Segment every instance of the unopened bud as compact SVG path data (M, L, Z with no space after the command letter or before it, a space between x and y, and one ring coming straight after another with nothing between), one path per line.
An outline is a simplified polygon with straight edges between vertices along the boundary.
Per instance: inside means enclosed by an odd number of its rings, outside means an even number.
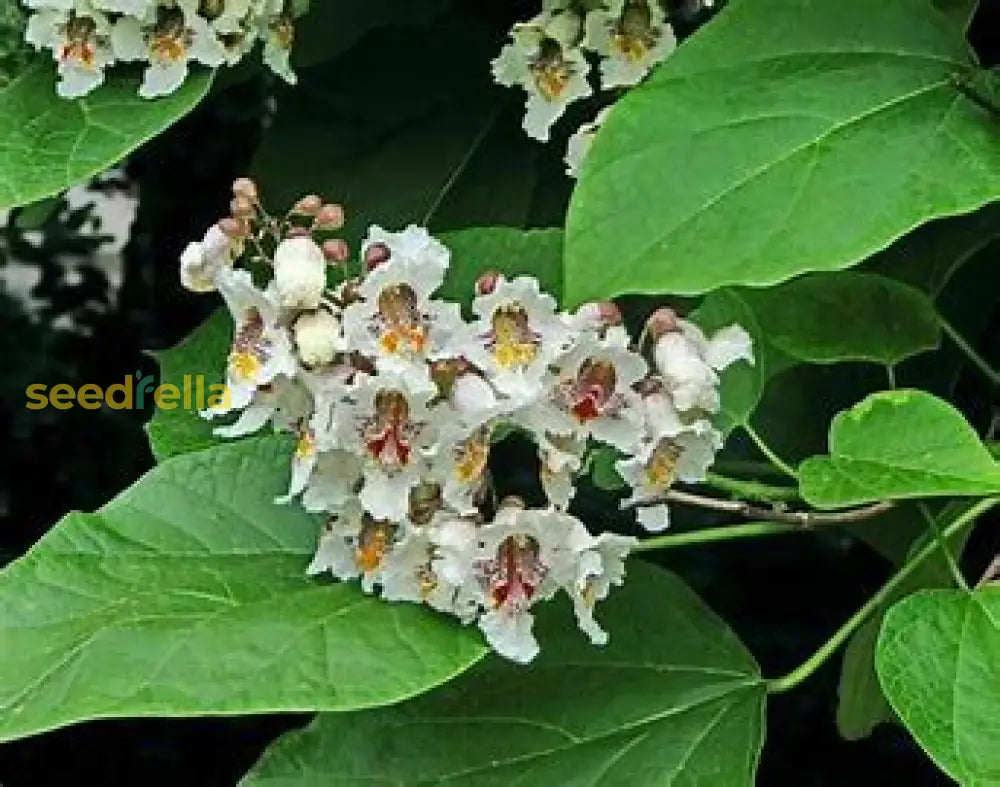
M345 220L345 216L343 207L337 204L324 204L316 215L314 221L314 226L316 229L329 230L339 230L344 226Z
M494 270L490 270L481 274L477 279L475 285L475 292L477 296L483 296L491 294L495 291L503 276L499 271Z
M236 240L246 238L249 234L249 225L244 221L231 217L227 217L219 221L217 225L223 234L232 239Z
M312 238L312 233L307 227L293 226L288 229L285 234L285 238Z
M322 199L318 195L312 194L303 197L296 202L292 210L293 213L309 216L314 216L320 211L324 204Z
M391 251L387 245L380 242L378 242L371 245L366 249L364 257L364 263L366 271L371 271L390 260L391 256Z
M675 311L666 307L655 310L655 312L648 318L647 325L651 337L655 341L665 334L671 332L679 330L679 319Z
M239 219L248 219L254 214L254 203L249 199L242 196L235 196L230 203L230 212L233 217Z
M232 187L232 191L235 196L244 198L254 203L258 201L258 190L254 181L249 178L241 177L234 181Z
M598 311L603 324L609 326L618 326L622 324L623 320L622 314L617 304L611 301L603 301L598 304Z
M325 258L329 263L338 265L346 263L350 258L350 248L346 241L339 239L332 239L324 242L321 247Z

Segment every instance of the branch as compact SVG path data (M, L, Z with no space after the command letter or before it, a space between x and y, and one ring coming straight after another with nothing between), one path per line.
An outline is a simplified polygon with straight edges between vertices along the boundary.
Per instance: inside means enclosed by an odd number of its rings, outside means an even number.
M670 489L661 495L643 500L628 502L623 505L624 509L642 508L671 502L690 505L746 518L795 525L806 529L817 526L844 524L868 519L885 513L893 507L892 501L884 501L858 508L837 512L794 511L756 506L743 501L720 500L674 489Z

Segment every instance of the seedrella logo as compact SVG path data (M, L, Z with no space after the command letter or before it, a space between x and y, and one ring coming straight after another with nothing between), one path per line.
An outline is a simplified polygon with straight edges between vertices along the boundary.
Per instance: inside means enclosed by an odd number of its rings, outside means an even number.
M180 386L171 383L157 385L154 376L137 373L133 375L126 375L123 382L104 387L94 384L86 384L77 388L64 382L51 386L39 383L29 385L26 390L26 410L40 410L49 407L60 410L67 410L76 406L88 410L97 410L103 407L115 410L144 409L153 406L159 409L170 410L181 408L187 410L203 410L209 408L229 408L230 394L227 385L216 383L207 383L203 375L184 375Z

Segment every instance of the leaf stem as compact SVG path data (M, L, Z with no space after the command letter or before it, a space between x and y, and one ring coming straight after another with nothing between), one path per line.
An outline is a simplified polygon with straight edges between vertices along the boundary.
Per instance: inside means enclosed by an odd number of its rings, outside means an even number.
M939 542L935 540L930 542L901 567L866 604L855 613L816 651L804 662L785 676L769 680L767 684L769 693L781 693L793 689L809 677L833 655L850 637L890 596L907 577L940 548ZM1000 497L982 499L953 520L942 532L942 538L947 539L1000 502Z
M773 485L754 481L732 478L718 473L708 472L704 485L729 493L736 497L764 502L783 501L792 501L800 499L798 490L794 487Z
M800 528L786 524L763 521L705 528L689 532L667 534L646 539L639 542L632 551L634 553L682 547L699 544L766 536L807 532Z
M943 316L937 315L942 329L951 340L967 358L987 379L993 387L1000 386L1000 371L995 370L955 328Z
M943 534L937 518L930 512L925 504L920 504L919 509L934 537L942 553L957 586L962 589L968 591L969 587L950 547Z
M797 511L788 511L781 507L765 508L740 500L725 500L696 494L676 489L669 489L660 495L623 504L623 509L643 508L670 502L689 505L752 519L783 523L805 529L816 526L844 524L871 518L887 512L894 504L889 501L882 501L867 506L835 512Z
M749 423L742 424L744 430L758 449L774 466L785 474L797 480L797 472L787 463L776 454L771 449Z

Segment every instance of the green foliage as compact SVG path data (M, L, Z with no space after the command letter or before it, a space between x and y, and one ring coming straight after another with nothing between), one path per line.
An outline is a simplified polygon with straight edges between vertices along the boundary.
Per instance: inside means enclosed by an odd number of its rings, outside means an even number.
M802 4L793 0L742 0L732 3L639 88L622 98L598 136L574 195L567 222L566 295L569 304L626 292L694 294L729 284L770 285L807 271L848 268L925 220L970 211L1000 196L1000 156L990 115L953 86L953 76L973 70L963 25L923 0Z
M971 593L952 590L922 591L900 602L887 612L878 643L876 655L879 678L891 705L920 744L945 772L967 787L984 787L1000 782L1000 750L996 745L998 708L1000 694L1000 586L991 585Z
M271 501L287 484L288 441L272 436L190 454L166 462L95 514L71 513L28 553L0 575L0 741L16 738L91 718L194 715L225 715L298 710L346 710L396 702L443 682L477 661L484 652L476 636L412 605L389 605L363 595L355 585L308 581L303 572L314 551L320 522L297 506L275 506Z
M220 308L174 348L153 354L160 366L160 384L171 384L183 391L186 377L190 380L189 386L195 385L194 381L200 376L207 396L210 386L224 381L225 362L232 336L232 321L227 311ZM175 409L157 408L146 427L150 446L156 459L161 461L175 455L203 449L222 442L211 433L216 424L199 416L196 401L192 395L193 409L185 409L183 399Z
M830 455L808 459L800 467L799 474L803 499L820 508L838 508L881 499L900 499L920 497L989 495L1000 492L1000 464L993 459L971 427L954 407L922 391L902 390L875 394L835 418L830 431Z
M55 72L50 62L33 66L0 90L0 208L25 205L55 194L103 171L186 114L204 97L211 83L211 74L202 72L191 76L182 88L169 97L152 102L137 97L135 81L112 75L107 84L85 98L67 102L55 94Z
M471 785L547 785L603 782L624 785L661 783L752 785L763 737L764 688L756 664L730 630L691 591L672 575L641 563L630 566L630 580L601 610L612 640L602 649L581 648L579 634L570 631L568 608L545 608L538 620L547 644L540 658L527 669L492 658L448 686L396 707L351 714L321 715L306 731L291 733L274 745L243 782L246 787L289 785L456 782ZM658 602L656 625L650 625L646 612L652 599Z

